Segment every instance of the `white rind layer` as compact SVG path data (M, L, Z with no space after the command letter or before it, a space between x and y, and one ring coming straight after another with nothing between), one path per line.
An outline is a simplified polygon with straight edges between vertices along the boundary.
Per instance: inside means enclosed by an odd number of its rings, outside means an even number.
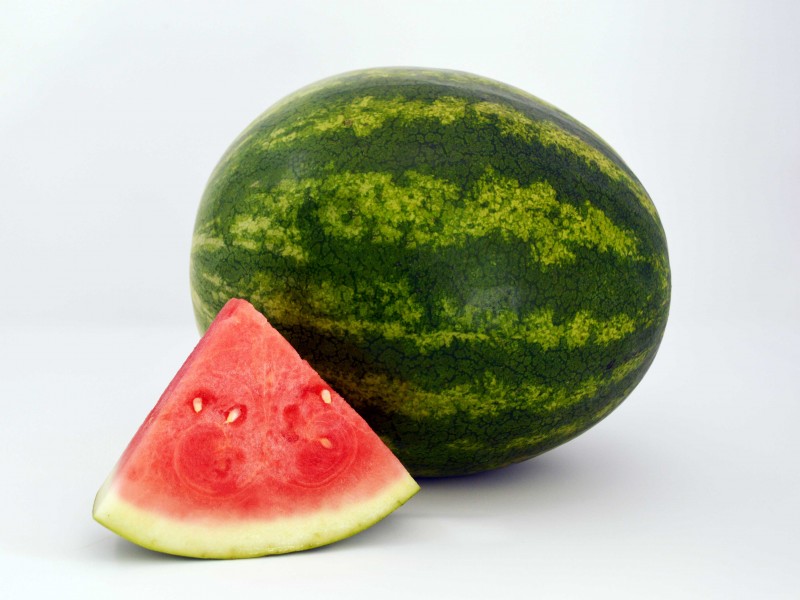
M225 514L202 520L179 520L154 511L144 510L129 503L119 495L114 484L116 472L112 472L97 494L93 509L93 517L107 528L132 542L149 549L187 557L229 559L288 553L322 546L351 536L379 521L404 503L419 490L418 484L407 474L369 499L336 509L321 510L299 516L283 517L261 520L226 519Z

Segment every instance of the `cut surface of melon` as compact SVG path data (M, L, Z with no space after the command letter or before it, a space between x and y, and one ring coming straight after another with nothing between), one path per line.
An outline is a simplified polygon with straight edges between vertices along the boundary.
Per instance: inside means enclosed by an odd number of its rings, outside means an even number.
M227 303L143 423L96 496L93 512L94 519L123 537L146 548L172 554L208 558L238 558L290 552L321 546L351 536L385 517L420 490L416 482L360 416L304 362L283 337L246 301L234 299Z

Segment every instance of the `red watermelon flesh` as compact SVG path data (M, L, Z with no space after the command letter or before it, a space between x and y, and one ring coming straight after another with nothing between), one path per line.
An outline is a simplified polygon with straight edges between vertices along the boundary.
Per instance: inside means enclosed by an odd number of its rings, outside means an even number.
M377 522L405 502L420 489L402 465L363 420L247 301L230 299L172 381L130 443L95 499L94 518L116 533L144 547L168 553L199 557L230 558L282 553L320 546L349 536Z

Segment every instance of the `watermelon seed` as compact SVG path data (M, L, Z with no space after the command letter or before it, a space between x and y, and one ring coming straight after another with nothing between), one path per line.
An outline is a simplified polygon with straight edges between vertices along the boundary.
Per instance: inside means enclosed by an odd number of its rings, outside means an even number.
M226 419L226 423L232 423L238 419L241 414L241 410L238 408L233 408L228 414Z
M320 444L325 448L328 449L332 448L332 442L327 438L323 437L319 439Z
M195 412L198 413L202 410L203 406L203 402L202 398L199 397L195 397L192 402L192 406L193 406Z
M323 389L321 392L321 397L323 401L327 404L330 404L332 400L330 391L327 389Z

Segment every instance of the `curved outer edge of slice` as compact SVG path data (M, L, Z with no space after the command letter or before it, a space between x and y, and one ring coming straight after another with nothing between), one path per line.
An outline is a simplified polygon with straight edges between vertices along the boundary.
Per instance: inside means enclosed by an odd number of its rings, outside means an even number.
M267 520L252 519L227 521L222 514L218 520L211 519L184 521L170 518L156 512L143 510L124 500L114 488L116 469L104 483L97 495L93 509L94 519L122 537L145 548L165 553L196 558L243 558L286 553L319 547L347 538L373 525L395 510L419 491L419 485L406 473L372 497L335 509L327 509L301 515L272 518Z

